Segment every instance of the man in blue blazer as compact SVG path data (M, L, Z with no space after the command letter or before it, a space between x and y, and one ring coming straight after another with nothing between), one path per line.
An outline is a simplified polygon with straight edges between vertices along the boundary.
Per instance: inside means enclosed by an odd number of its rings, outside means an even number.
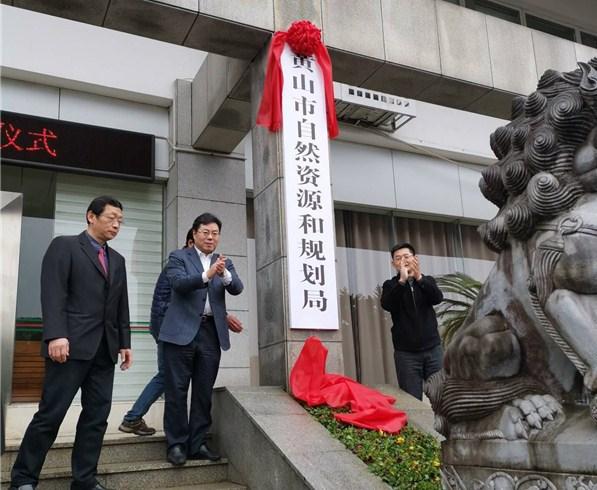
M214 252L219 242L222 223L217 217L209 213L204 213L196 218L192 226L194 247L175 251L170 254L166 271L172 287L171 302L163 320L159 336L163 346L165 373L165 403L164 426L168 445L167 458L173 465L182 465L188 459L207 459L215 461L221 457L208 448L205 442L205 435L211 423L211 403L213 386L218 373L221 351L230 349L229 331L226 315L225 291L235 296L242 292L243 286L230 259ZM190 382L192 386L190 415L187 417L187 395Z

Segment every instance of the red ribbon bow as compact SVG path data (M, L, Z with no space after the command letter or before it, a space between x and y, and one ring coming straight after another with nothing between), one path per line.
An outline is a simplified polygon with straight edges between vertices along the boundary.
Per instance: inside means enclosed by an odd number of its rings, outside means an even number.
M274 132L278 131L282 125L282 106L281 99L282 95L283 77L280 60L285 43L289 44L290 49L299 56L315 56L323 75L325 93L328 134L330 138L335 138L339 131L336 117L333 90L332 66L328 51L321 41L321 31L313 24L306 20L294 21L287 32L277 31L273 36L269 53L263 95L257 117L257 124L265 127Z

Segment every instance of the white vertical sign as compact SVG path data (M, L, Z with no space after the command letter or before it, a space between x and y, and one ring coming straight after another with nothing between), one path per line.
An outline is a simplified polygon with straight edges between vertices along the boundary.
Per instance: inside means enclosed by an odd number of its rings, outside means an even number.
M294 54L286 44L281 57L281 64L284 82L282 97L284 170L287 247L288 256L289 316L290 329L339 329L339 324L336 283L333 208L329 161L329 145L327 129L324 85L321 71L314 57L301 57Z

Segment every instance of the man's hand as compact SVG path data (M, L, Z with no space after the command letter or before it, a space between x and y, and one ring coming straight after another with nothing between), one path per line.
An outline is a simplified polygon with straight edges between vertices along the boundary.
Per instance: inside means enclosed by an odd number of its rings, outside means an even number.
M218 275L223 276L226 269L226 258L224 255L220 255L217 260L215 264L217 267L217 271Z
M123 372L124 371L131 367L133 362L133 357L132 350L130 349L120 349L120 353L121 361L120 368Z
M69 342L67 338L59 338L51 340L48 344L48 352L50 357L52 361L60 363L65 363L69 355Z
M220 255L207 271L207 276L210 281L216 274L221 276L224 274L226 257Z
M242 332L243 328L242 322L236 317L234 315L228 314L226 320L227 318L228 327L231 331L235 333L239 333Z
M410 271L412 276L416 281L420 281L422 278L422 274L420 270L420 268L418 256L414 256L411 260L410 265Z
M407 281L408 280L409 272L406 264L404 260L403 260L400 267L399 272L399 282L404 285Z

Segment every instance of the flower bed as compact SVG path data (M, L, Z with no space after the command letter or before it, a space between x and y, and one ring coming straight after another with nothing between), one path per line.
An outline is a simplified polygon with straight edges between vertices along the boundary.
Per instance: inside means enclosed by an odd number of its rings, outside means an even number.
M332 409L326 406L312 407L305 406L306 410L323 425L328 429L330 433L367 464L370 470L394 489L407 490L437 490L441 488L439 466L440 449L438 443L433 437L411 427L407 426L398 434L390 434L379 431L366 430L342 424L334 419Z

